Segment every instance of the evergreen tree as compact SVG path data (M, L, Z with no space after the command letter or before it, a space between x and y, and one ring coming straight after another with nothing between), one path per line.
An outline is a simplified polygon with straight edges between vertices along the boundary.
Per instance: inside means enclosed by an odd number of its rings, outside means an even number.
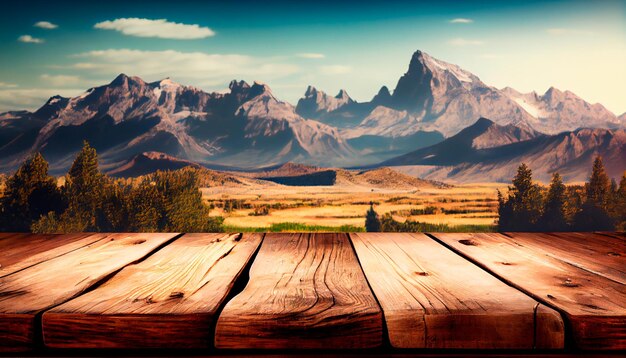
M566 187L563 183L561 177L558 173L554 173L552 179L545 202L543 213L539 221L539 229L543 231L562 231L567 230L567 224L565 216L566 191Z
M137 188L133 189L129 195L129 231L156 232L163 228L165 211L164 206L165 199L162 194L157 189L155 183L149 180L144 180Z
M502 199L499 208L500 217L499 222L499 229L503 231L532 231L537 230L537 223L541 215L542 203L542 197L540 187L532 181L532 170L523 162L519 167L516 175L513 181L513 186L509 188L508 200Z
M611 193L611 185L609 177L607 174L601 158L598 156L594 161L590 179L586 186L587 197L586 201L596 206L606 210L608 205L609 200Z
M201 231L199 232L221 231L222 218L211 217L209 214L210 209L202 200L202 195L198 188L198 170L191 168L186 168L176 171L157 172L148 178L149 182L155 186L160 195L164 200L160 203L155 203L155 206L160 206L163 211L159 223L159 231L188 232Z
M626 171L625 171L620 181L616 191L612 214L616 224L616 229L622 231L626 231Z
M500 190L497 190L498 212L498 225L500 230L508 230L514 225L511 205L510 200L505 200L505 199Z
M585 185L586 193L586 198L581 209L574 218L574 224L577 230L583 231L606 230L614 230L614 223L607 210L609 206L609 202L611 195L609 178L605 170L601 157L597 157L594 161L592 171L589 182Z
M98 224L97 217L104 201L107 179L98 169L98 157L95 149L91 147L87 141L84 141L83 147L75 159L66 177L65 191L68 202L68 209L63 215L62 219L72 230L81 229L77 231L98 231Z
M57 212L63 209L63 201L55 179L48 174L48 163L40 153L36 153L27 159L13 175L7 179L4 194L0 200L0 230L11 231L29 231L31 224L42 216L52 212Z
M129 219L132 208L129 203L129 194L130 188L117 181L116 183L105 183L103 193L101 206L96 209L96 224L98 231L113 232L129 231L128 229L130 225Z
M381 222L378 215L374 209L373 206L373 202L370 202L370 207L366 214L365 227L367 232L380 232L381 230Z

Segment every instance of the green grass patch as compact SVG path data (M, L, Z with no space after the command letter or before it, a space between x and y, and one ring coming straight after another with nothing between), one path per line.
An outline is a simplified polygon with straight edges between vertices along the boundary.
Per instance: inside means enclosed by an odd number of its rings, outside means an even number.
M287 222L273 224L268 227L246 227L227 225L223 227L225 232L364 232L365 228L351 225L333 226L309 225L301 223ZM419 223L423 226L419 232L497 232L497 227L494 225L462 225L450 226L443 224L429 224ZM404 232L417 232L419 231L407 231ZM399 229L410 229L408 228L396 228Z
M271 224L269 227L245 227L228 225L224 225L224 231L227 232L363 232L365 231L364 227L359 227L351 225L333 226L309 225L301 223L287 222Z

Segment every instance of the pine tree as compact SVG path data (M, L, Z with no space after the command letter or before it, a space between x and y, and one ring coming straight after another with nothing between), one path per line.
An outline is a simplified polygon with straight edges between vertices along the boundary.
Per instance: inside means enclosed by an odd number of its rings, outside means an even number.
M68 202L68 208L61 218L61 222L68 227L64 231L99 231L98 224L98 211L102 208L108 183L107 178L98 170L98 157L95 149L91 147L87 141L84 141L83 147L75 159L66 177L66 183L64 189Z
M373 206L373 202L370 202L370 207L366 214L365 227L367 232L380 232L381 230L381 222L378 215L374 209Z
M626 231L626 170L621 179L616 191L614 203L613 208L613 216L616 223L616 229L622 231Z
M36 153L27 159L13 175L7 179L4 195L0 200L0 229L8 231L29 231L32 223L50 212L57 212L63 209L63 201L55 179L48 174L48 163L40 153Z
M539 229L543 231L562 231L567 230L567 224L565 216L566 191L566 187L563 183L561 177L558 173L554 173L552 179L545 202L543 213L539 221Z
M500 230L509 230L513 224L512 220L514 220L510 203L510 201L505 199L500 190L497 190L498 212L498 226Z
M509 188L508 198L500 203L499 214L500 212L499 229L505 231L534 231L538 229L537 224L541 215L542 205L542 197L540 187L532 181L532 170L523 162L518 168L517 174L513 180L513 186Z
M574 219L574 224L577 230L583 231L606 230L614 230L614 223L608 212L609 202L611 195L609 178L605 170L601 157L597 157L594 161L592 171L589 182L585 184L586 198L581 209Z
M129 195L129 231L142 232L156 232L163 228L163 224L165 212L164 205L165 199L156 187L155 182L148 180L144 180L137 188L133 189Z
M594 161L592 171L589 182L586 186L587 196L587 202L606 210L611 192L611 185L609 177L607 174L601 158L598 156Z

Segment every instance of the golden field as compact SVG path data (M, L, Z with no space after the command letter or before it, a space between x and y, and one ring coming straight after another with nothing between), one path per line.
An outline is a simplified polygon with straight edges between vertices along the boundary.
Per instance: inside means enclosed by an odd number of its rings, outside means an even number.
M384 189L352 185L310 186L256 185L245 187L220 187L202 188L203 197L213 208L212 215L223 216L227 227L250 228L267 228L273 224L288 223L295 223L313 226L333 227L350 226L360 228L364 227L365 215L371 201L375 203L375 210L381 215L390 212L396 221L410 220L436 224L445 224L450 226L471 225L494 226L497 215L497 189L506 190L506 184L485 183L483 184L468 184L445 188L428 187L410 190ZM258 214L258 208L267 206L270 212ZM236 202L234 209L223 208L228 202ZM258 215L253 215L256 207Z

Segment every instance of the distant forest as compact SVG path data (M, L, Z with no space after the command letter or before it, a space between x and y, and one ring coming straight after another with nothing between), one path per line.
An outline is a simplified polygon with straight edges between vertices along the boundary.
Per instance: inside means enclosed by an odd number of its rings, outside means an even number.
M498 190L498 231L520 232L579 231L599 231L626 230L626 171L623 175L619 183L609 178L604 167L601 157L595 157L589 181L583 185L565 185L559 173L554 173L550 185L546 188L532 181L532 170L523 162L519 167L506 196ZM445 231L446 227L413 221L398 222L388 213L379 218L372 204L366 216L366 231L399 232Z
M223 218L209 215L211 209L203 200L199 189L204 183L202 169L189 167L173 171L160 171L135 179L113 179L99 172L97 151L85 142L65 177L62 186L48 172L48 163L39 152L31 156L10 176L0 178L0 231L50 233L85 232L219 232L224 230ZM618 183L609 179L599 156L594 162L589 181L584 185L565 185L558 173L554 173L548 188L533 182L531 169L525 164L521 164L507 193L498 193L499 231L569 231L626 230L626 172ZM436 231L454 231L454 227L412 221L398 222L388 213L380 217L372 204L366 214L365 227L366 231L407 232ZM472 226L463 229L472 231Z

